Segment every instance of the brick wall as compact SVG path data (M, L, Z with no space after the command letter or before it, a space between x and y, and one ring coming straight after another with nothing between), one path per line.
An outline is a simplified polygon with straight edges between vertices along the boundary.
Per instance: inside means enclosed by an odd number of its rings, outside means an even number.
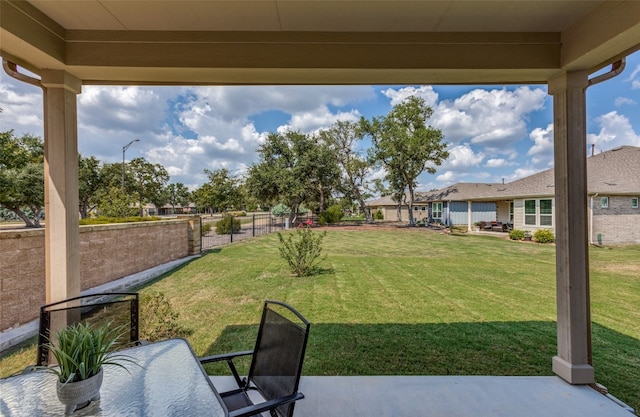
M640 243L640 208L631 208L631 196L609 196L608 207L604 208L600 207L600 196L594 198L593 213L592 242L598 243L598 234L602 234L602 244L626 244Z
M89 226L80 226L80 271L82 291L189 255L193 253L193 242L189 242L190 219ZM45 292L44 229L34 230L8 230L0 231L0 331L29 322L38 316L39 307L45 303Z

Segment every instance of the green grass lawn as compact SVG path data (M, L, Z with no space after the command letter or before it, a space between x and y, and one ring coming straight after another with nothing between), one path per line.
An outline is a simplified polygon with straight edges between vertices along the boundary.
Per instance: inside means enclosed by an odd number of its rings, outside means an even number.
M298 278L292 276L278 253L276 234L237 243L208 253L146 286L141 292L163 292L180 315L179 323L193 332L187 337L198 355L204 355L252 348L263 300L269 299L281 300L293 305L313 323L303 373L312 375L552 375L551 359L556 353L555 248L551 245L539 245L471 235L448 235L417 229L329 231L324 241L325 260L320 263L320 273L314 277ZM609 388L610 392L638 410L640 403L640 245L610 248L592 248L590 258L593 332L593 358L597 381ZM27 348L0 362L4 374L34 361L35 353ZM222 368L211 368L210 372L220 372Z

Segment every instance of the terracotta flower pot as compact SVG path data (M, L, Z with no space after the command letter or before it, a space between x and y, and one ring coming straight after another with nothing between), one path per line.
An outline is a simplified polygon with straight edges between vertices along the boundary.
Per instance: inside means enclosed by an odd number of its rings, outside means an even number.
M95 375L85 380L67 383L65 384L57 380L57 394L59 399L65 406L65 414L72 414L79 406L84 405L92 401L96 401L100 399L100 392L99 394L103 379L103 369L100 367L100 371Z

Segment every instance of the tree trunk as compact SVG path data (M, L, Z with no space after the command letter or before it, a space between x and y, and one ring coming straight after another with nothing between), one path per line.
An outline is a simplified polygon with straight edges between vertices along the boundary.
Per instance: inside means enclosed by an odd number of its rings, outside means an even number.
M414 195L413 188L411 185L408 186L409 190L409 200L407 203L408 209L409 223L410 227L415 225L415 220L413 214L413 205Z
M366 205L364 200L362 196L357 188L354 188L355 193L357 201L358 201L360 209L364 212L367 224L368 223L373 223L373 217L371 213L371 211Z
M297 203L292 205L290 215L289 213L290 226L293 227L297 218L297 213L299 206L299 204Z
M37 228L41 227L40 220L40 213L42 209L41 207L37 206L32 206L34 207L30 207L32 211L33 215L33 226Z
M81 218L84 219L88 218L87 217L88 209L88 204L85 202L81 202L80 209Z
M10 208L8 207L6 208L14 212L19 218L25 222L25 227L30 227L28 228L36 227L30 218L23 212L18 208Z
M324 208L325 202L324 189L321 184L319 187L320 200L319 205L319 211L322 212L326 209Z
M365 207L367 206L363 204L360 207L360 209L364 211L365 216L366 220L366 223L370 223L368 224L374 223L373 217L371 211L369 207Z

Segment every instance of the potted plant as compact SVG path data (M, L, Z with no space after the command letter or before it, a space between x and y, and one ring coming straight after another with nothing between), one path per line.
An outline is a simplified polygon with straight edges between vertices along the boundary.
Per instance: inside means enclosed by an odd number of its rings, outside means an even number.
M70 414L78 408L100 398L99 390L102 384L103 374L103 366L110 365L118 366L128 371L123 363L127 362L135 363L128 355L111 353L112 349L118 344L123 334L124 327L111 328L107 325L94 327L85 322L68 326L57 332L55 338L55 342L49 341L49 348L56 360L58 366L46 367L45 370L57 375L57 394L59 399L65 406L65 414Z
M531 241L532 239L532 235L530 231L526 230L525 232L524 230L524 238L523 236L524 241Z
M480 230L481 223L482 222L478 221L474 223L476 233L477 232L481 231Z

